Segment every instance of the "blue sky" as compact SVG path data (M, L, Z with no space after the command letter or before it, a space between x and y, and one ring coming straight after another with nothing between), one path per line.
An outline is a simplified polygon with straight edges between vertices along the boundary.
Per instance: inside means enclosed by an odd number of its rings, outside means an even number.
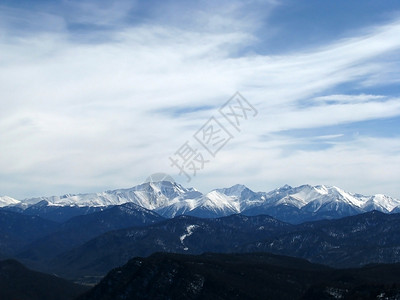
M136 185L152 173L166 172L186 186L194 186L204 192L219 187L242 183L255 190L267 191L282 185L319 184L335 185L349 191L367 194L383 193L400 198L400 5L398 1L192 1L4 1L0 3L0 194L20 199L33 196L99 191ZM221 122L234 136L215 157L206 157L209 161L188 184L170 164L169 158L187 141L203 152L192 136L213 116L220 116L217 111L238 90L258 111L257 116L248 119L238 133L222 117Z

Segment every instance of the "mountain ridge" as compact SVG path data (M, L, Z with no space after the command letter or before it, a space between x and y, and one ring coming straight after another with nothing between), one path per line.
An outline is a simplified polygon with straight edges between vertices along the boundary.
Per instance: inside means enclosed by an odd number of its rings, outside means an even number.
M46 209L67 208L74 211L69 214L73 216L85 213L84 208L96 209L100 209L127 203L132 203L153 211L164 217L169 218L185 214L198 217L215 218L240 213L247 215L267 214L282 220L294 223L323 219L333 219L375 210L387 213L400 211L400 200L386 195L380 194L369 196L347 192L337 186L319 185L313 186L307 184L295 187L286 185L268 192L255 192L243 185L237 184L231 187L216 189L204 194L193 188L186 188L176 182L164 181L148 182L130 188L112 190L99 193L79 194L69 194L61 196L41 197L22 200L9 200L11 204L1 209L12 209L27 213L31 210L30 214Z
M156 252L163 252L187 254L199 254L207 252L224 253L250 253L259 252L303 258L315 263L323 264L333 267L358 267L373 263L399 263L400 214L387 214L374 211L354 216L348 217L336 220L323 220L294 225L286 223L265 215L255 216L234 215L212 219L206 219L189 216L181 216L142 228L135 227L108 232L54 258L51 262L52 272L67 278L75 278L89 275L93 277L103 276L108 270L121 265L133 257L146 257Z

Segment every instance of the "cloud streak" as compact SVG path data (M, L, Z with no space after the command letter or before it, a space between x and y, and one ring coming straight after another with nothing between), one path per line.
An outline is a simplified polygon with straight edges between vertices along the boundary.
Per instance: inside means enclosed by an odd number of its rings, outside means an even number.
M247 15L244 7L236 1L224 10L212 14L210 8L189 10L188 17L198 20L186 27L167 18L140 16L146 21L128 23L129 13L139 9L139 3L113 2L109 8L97 6L96 2L70 2L65 13L56 13L50 9L28 12L17 8L2 24L0 43L0 97L2 104L0 115L0 178L9 178L0 184L0 193L20 198L45 194L95 191L137 184L151 173L161 171L173 173L167 158L197 131L235 91L239 90L259 111L259 116L247 124L242 133L236 137L192 184L204 189L241 182L250 184L255 189L266 190L282 183L300 184L305 182L335 184L359 192L380 192L370 184L375 181L385 190L379 190L399 197L394 178L399 178L398 173L392 166L398 162L400 155L388 149L398 149L398 139L358 137L347 144L340 143L323 150L292 150L281 155L285 145L296 145L297 141L281 135L281 131L302 128L316 128L359 121L400 116L400 102L396 95L381 93L375 96L366 90L380 85L380 78L390 74L393 82L400 79L396 65L400 48L400 24L399 20L366 29L357 36L314 48L277 55L269 55L248 50L261 41L257 34L262 18L251 9ZM31 32L16 34L16 24L26 17L29 23L36 22ZM356 90L349 93L338 88L343 84L352 84ZM82 31L84 38L92 34L97 42L76 38ZM265 19L278 3L270 2ZM273 136L275 140L265 140L262 136ZM36 16L45 16L39 23ZM392 148L377 147L378 143ZM396 62L387 66L388 59Z

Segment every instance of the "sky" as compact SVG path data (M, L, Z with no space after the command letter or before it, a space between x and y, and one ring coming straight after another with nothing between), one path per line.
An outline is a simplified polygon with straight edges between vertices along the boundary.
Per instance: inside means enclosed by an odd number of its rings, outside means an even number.
M294 0L240 1L105 1L49 0L27 1L0 0L0 194L20 199L32 197L103 191L134 186L143 182L150 174L164 172L186 187L193 186L203 192L240 183L256 191L268 191L286 184L334 185L351 192L369 195L380 193L400 198L400 2L387 0L363 1Z

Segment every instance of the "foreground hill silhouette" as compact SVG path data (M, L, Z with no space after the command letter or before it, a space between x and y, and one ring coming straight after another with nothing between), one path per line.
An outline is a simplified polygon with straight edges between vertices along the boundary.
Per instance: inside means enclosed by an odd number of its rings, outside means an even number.
M33 271L28 269L18 262L14 260L4 260L0 262L0 299L5 300L69 300L74 298L86 290L87 288L57 277L50 275Z
M78 300L161 299L333 299L375 299L399 299L400 295L400 264L384 265L372 265L357 269L349 269L339 270L316 264L300 259L263 253L243 254L205 254L197 256L177 254L157 253L147 258L134 258L122 267L112 270L100 283L87 293L78 298Z

